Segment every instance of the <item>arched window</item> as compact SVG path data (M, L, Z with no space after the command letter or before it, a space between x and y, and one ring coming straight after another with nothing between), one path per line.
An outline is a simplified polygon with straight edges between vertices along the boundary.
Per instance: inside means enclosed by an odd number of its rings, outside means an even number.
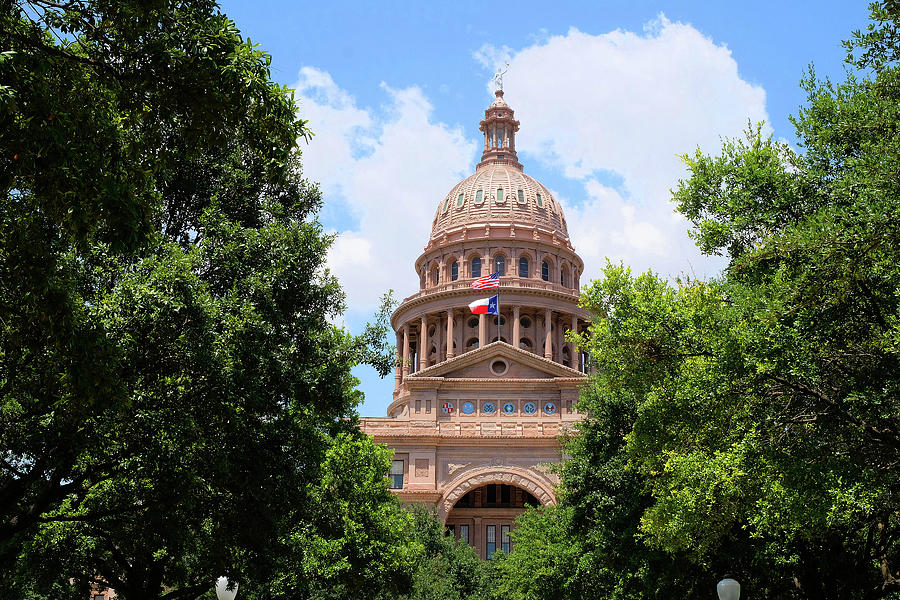
M439 271L438 267L434 267L432 270L432 281L433 285L438 285L440 282L440 278Z
M568 287L568 269L564 267L560 270L560 284L564 287Z
M521 257L519 260L519 271L518 275L522 278L527 278L529 275L529 261L527 257Z
M496 256L494 263L494 272L496 272L501 276L506 276L506 262L504 256Z
M476 277L481 277L481 257L476 257L471 259L471 277L478 278Z
M451 265L451 281L455 281L458 279L459 273L459 267L458 262L454 260Z
M547 261L543 261L542 264L541 275L543 280L545 281L549 281L549 273L550 269L549 264Z
M468 340L466 344L466 349L467 351L478 347L479 342L478 338L473 337Z

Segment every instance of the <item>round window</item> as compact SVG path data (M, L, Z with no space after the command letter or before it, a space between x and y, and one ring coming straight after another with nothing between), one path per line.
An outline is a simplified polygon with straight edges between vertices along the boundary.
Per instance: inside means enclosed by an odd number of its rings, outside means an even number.
M496 317L492 320L494 325L498 325L498 318L499 320L499 325L505 325L506 321L504 317L500 316L501 317Z
M485 402L482 406L482 411L486 414L492 414L496 411L495 405L491 402Z
M524 328L530 328L532 324L531 320L527 317L522 317L520 320L520 325Z
M499 376L504 375L507 371L509 367L507 362L498 358L497 360L493 361L491 365L491 369L494 374Z
M462 412L465 414L469 415L475 412L475 407L473 403L469 401L462 403Z
M477 328L479 324L479 319L477 318L470 318L467 323L470 328Z
M544 406L544 412L549 415L555 414L557 410L555 403L551 402L547 402Z
M503 412L508 415L514 413L515 411L515 406L512 402L508 402L504 404L503 408Z
M536 411L536 405L532 402L527 402L523 407L523 411L527 414L534 414Z

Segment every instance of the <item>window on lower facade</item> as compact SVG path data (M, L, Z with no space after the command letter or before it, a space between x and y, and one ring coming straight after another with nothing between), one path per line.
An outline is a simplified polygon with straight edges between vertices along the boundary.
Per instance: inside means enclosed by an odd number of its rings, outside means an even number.
M508 554L511 548L510 543L510 525L501 525L501 548L504 552Z
M467 545L469 542L469 525L465 524L459 526L459 539L463 540Z
M390 472L390 481L391 479L390 488L393 489L403 489L404 461L400 460L393 460Z
M491 559L496 551L496 525L486 525L486 558Z

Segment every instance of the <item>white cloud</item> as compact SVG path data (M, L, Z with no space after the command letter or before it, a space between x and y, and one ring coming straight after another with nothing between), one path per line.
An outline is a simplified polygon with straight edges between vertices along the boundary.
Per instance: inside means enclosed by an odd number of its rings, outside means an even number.
M717 152L722 138L740 136L749 121L767 120L764 90L741 79L738 66L727 47L717 44L689 25L670 21L661 15L646 26L643 34L618 30L596 36L572 29L565 35L553 36L514 52L507 48L482 47L474 58L491 69L509 60L510 66L504 80L506 97L522 124L516 143L521 153L557 168L567 177L583 182L586 200L564 199L574 245L586 262L586 277L596 276L606 255L642 270L650 268L670 276L695 268L698 275L711 274L721 265L721 261L701 257L685 234L688 223L673 212L670 191L687 172L677 155L693 152L698 146L707 152ZM597 181L610 171L621 178L622 185L613 190Z
M361 315L371 313L382 293L393 287L401 298L415 291L418 279L413 270L413 261L422 252L432 218L440 200L455 183L467 175L475 156L476 144L464 137L462 130L433 121L432 107L419 88L394 89L381 84L389 102L382 112L357 107L352 97L335 83L329 74L311 67L304 67L295 86L302 116L316 134L309 146L304 147L303 162L306 176L321 183L327 204L339 203L347 213L337 226L339 235L329 254L328 263L346 290L351 311Z

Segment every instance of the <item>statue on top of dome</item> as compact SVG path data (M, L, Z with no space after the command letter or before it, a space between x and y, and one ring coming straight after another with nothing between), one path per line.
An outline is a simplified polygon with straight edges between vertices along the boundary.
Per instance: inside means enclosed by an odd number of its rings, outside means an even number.
M501 68L498 68L497 73L493 76L493 80L498 90L503 91L503 76L508 72L509 62L505 62L506 69L501 71Z

